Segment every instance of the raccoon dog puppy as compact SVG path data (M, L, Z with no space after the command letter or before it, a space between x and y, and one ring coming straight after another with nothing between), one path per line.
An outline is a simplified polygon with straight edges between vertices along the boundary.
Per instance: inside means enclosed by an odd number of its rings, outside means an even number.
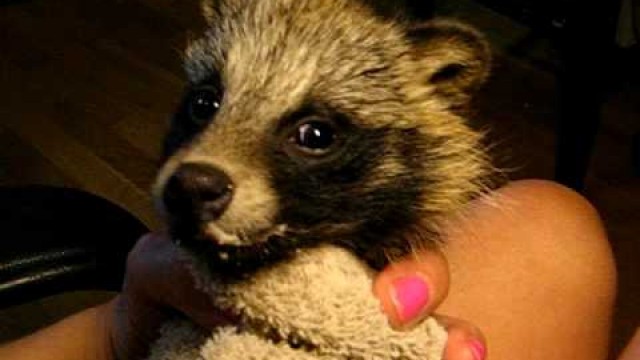
M490 51L482 36L470 27L446 19L417 24L381 16L376 0L205 0L202 7L209 26L204 36L190 44L185 55L185 66L189 84L165 142L166 159L152 191L159 210L166 217L172 237L191 255L199 272L220 288L240 284L293 260L301 253L330 244L349 253L378 270L389 261L416 248L438 245L438 221L486 189L485 182L490 168L478 132L473 131L462 114L473 91L483 83L489 73Z

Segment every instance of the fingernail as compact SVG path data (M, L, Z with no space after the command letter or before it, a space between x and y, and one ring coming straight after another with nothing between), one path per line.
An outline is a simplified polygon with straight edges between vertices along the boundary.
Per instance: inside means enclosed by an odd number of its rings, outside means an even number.
M412 321L422 313L429 300L429 290L425 281L419 276L400 277L392 282L393 290L392 299L398 315L399 319L402 323L407 323Z
M474 360L484 360L486 356L486 349L484 345L479 341L478 340L474 340L469 343L469 348Z

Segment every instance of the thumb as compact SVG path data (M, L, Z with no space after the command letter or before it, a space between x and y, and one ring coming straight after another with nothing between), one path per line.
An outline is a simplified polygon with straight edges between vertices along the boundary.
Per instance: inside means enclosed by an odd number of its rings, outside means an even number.
M419 323L433 312L436 307L446 298L449 287L449 271L448 264L442 253L436 250L430 250L413 254L402 260L391 264L380 273L374 281L373 290L380 302L383 311L387 316L392 327L399 329L408 329Z

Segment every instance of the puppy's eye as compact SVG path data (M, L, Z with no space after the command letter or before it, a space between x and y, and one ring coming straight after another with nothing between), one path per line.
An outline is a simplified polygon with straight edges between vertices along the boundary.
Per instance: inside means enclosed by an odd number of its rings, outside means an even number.
M295 130L290 140L301 150L308 153L316 155L321 155L327 152L333 145L336 139L336 132L332 124L324 121L316 120L312 120L310 121L299 124Z
M198 125L203 125L210 121L212 117L216 114L220 107L221 97L218 91L212 87L200 87L193 90L189 95L187 104L191 120Z

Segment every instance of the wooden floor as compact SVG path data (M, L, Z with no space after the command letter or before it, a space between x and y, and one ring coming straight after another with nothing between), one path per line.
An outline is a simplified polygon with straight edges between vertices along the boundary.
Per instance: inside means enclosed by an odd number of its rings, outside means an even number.
M169 117L180 95L183 81L179 55L188 38L203 25L194 1L164 0L74 0L56 1L32 0L0 6L0 145L0 185L35 183L73 186L101 195L124 206L151 227L156 226L148 191L159 159L159 145ZM640 322L640 180L632 175L630 155L631 134L640 131L640 92L638 83L622 83L606 104L604 122L588 181L587 195L601 212L609 232L620 270L620 291L614 341L617 348ZM490 131L490 137L499 163L512 169L513 177L552 178L554 143L554 123L558 116L557 84L553 74L539 69L522 60L503 56L497 62L494 76L480 100L478 118ZM484 12L470 19L490 33L498 49L507 47L527 30L493 14ZM29 321L34 311L30 309L21 312L15 309L0 312L0 339L13 335L6 324Z

